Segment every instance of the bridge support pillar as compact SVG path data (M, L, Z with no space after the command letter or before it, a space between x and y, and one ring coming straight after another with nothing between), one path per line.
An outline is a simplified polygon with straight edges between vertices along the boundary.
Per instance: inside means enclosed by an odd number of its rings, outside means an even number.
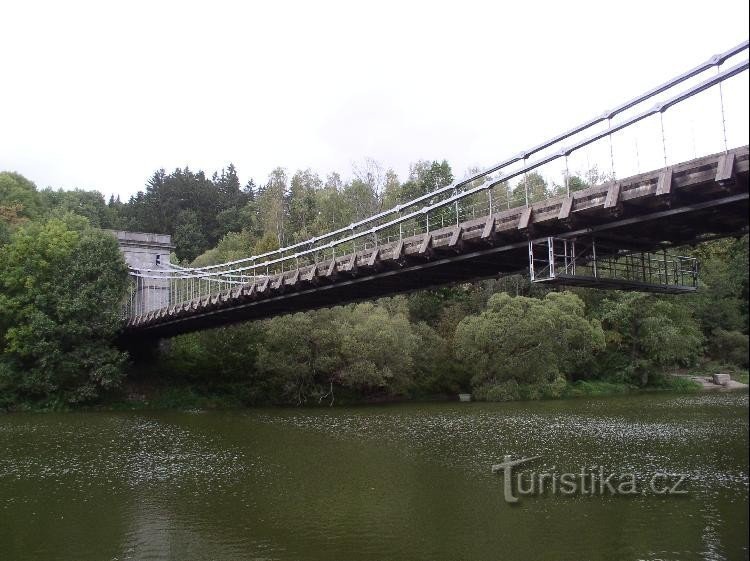
M164 264L169 263L170 254L174 247L171 242L171 236L167 234L146 233L109 230L117 239L127 265L132 269L167 269ZM135 287L134 301L138 303L140 313L144 313L170 305L170 291L169 280L164 278L141 278Z

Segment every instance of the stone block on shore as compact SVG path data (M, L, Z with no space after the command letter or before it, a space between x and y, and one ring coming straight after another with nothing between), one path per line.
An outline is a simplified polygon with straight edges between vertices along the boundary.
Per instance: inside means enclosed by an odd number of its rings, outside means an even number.
M713 374L713 383L722 386L727 386L731 379L730 375L726 373L717 373Z

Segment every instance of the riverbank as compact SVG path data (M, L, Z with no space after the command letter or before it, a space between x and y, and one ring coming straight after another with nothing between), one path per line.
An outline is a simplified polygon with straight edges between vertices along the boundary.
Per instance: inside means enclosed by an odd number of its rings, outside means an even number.
M717 383L715 377L711 376L685 374L687 375L675 375L679 379L683 379L697 384L701 390L710 391L733 390L742 390L750 388L750 386L746 383L731 379L727 380L723 383Z
M237 409L272 406L289 408L293 406L270 403L249 403L243 399L247 394L247 388L225 386L220 388L197 385L174 385L141 381L126 383L121 392L108 396L96 404L74 405L57 400L42 402L25 402L0 408L0 412L63 412L67 411L210 410ZM507 384L500 390L473 393L472 400L484 402L506 402L535 401L612 396L630 394L675 393L693 393L701 391L701 385L686 377L678 376L662 376L657 385L639 387L629 384L595 380L582 380L542 386ZM383 394L359 395L340 389L334 389L333 395L299 404L299 408L368 405L391 403L448 402L458 400L458 394L390 395Z
M703 390L713 391L720 390L737 390L750 389L750 384L748 370L738 368L731 365L722 364L714 361L708 361L692 369L682 369L676 370L670 373L673 378L687 380L696 384ZM717 376L726 378L724 383L718 382Z

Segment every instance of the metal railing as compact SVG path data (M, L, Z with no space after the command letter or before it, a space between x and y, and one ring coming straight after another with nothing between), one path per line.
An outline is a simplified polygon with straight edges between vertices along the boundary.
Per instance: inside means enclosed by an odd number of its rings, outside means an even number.
M582 150L605 142L610 162L611 178L615 175L615 148L612 136L652 117L659 119L658 134L665 166L668 160L664 116L668 110L717 86L720 94L716 113L724 138L723 150L727 150L726 119L722 83L748 70L749 65L746 59L724 68L726 62L749 49L747 40L646 92L569 130L466 178L342 228L269 252L215 265L187 268L171 265L161 269L130 269L133 285L125 313L129 316L141 315L154 309L182 303L221 292L235 286L376 247L395 241L511 208L514 200L522 199L522 208L536 202L529 190L529 174L557 160L564 160L565 168L559 194L571 195L569 157ZM511 194L510 180L520 181ZM687 84L684 90L677 91L678 86ZM657 102L645 108L645 102ZM705 76L714 68L715 74ZM606 124L606 128L595 129Z
M597 286L597 281L602 281L600 286L613 286L612 281L623 281L623 285L628 282L632 288L640 287L646 290L651 287L665 290L669 288L694 289L698 287L699 264L697 258L679 255L665 248L655 251L641 251L623 250L606 243L599 242L593 237L570 239L549 237L529 242L529 270L531 281L538 283L556 283L574 285Z

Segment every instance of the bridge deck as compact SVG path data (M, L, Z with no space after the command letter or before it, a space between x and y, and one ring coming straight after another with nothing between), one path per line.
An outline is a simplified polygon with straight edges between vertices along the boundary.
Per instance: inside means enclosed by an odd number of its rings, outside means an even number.
M618 244L623 249L642 251L663 247L696 243L707 236L725 236L742 234L748 229L748 172L750 161L748 145L725 153L716 154L576 192L570 196L546 200L527 207L513 208L444 228L268 277L210 296L153 311L130 319L125 328L124 337L164 337L230 323L329 306L456 282L474 280L525 270L528 266L528 240L549 236L569 238L593 234L599 239Z

